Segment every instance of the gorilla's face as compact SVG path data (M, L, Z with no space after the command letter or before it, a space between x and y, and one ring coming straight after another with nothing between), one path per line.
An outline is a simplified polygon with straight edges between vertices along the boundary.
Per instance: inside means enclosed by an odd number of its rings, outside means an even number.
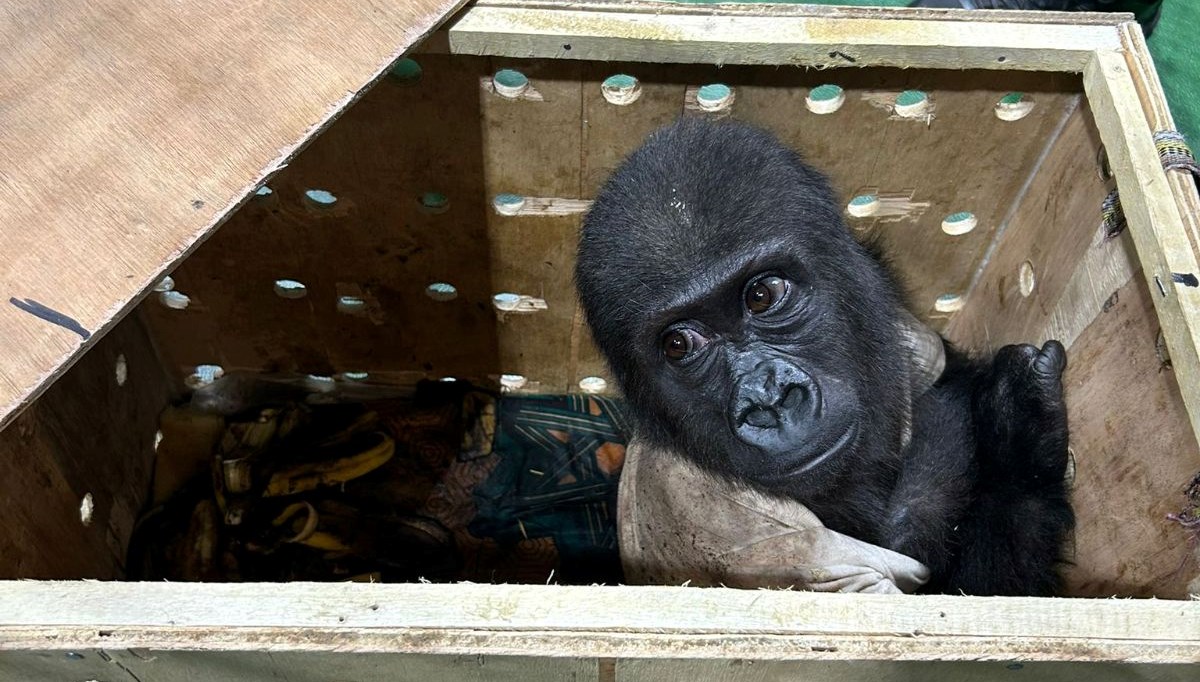
M848 235L827 181L767 134L739 125L683 121L652 136L610 179L585 220L577 269L577 285L593 334L640 421L642 436L685 453L715 472L802 497L830 487L842 473L898 441L906 376L900 359L893 286L874 259Z

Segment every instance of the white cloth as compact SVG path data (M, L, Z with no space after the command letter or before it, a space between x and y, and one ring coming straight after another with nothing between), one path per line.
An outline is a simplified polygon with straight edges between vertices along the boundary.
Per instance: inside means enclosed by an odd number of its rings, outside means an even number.
M629 444L620 482L618 505L618 526L621 556L628 584L662 584L756 588L790 588L828 592L906 593L914 591L929 579L928 568L914 559L830 530L804 505L719 481L674 453L649 449L636 441Z

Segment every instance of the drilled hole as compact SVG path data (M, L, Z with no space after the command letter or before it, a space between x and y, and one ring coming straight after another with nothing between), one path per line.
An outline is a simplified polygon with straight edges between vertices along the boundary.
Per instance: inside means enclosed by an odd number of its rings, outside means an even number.
M326 190L320 189L309 189L304 192L306 199L313 205L319 208L329 208L336 204L338 200L334 194Z
M128 374L128 367L126 358L122 353L116 358L114 372L116 382L118 386L124 386L127 380Z
M290 279L281 279L274 282L274 291L279 297L287 299L299 299L304 298L307 294L307 287L302 283L298 281Z
M1018 279L1020 292L1023 297L1027 297L1031 295L1035 287L1035 275L1032 261L1026 260L1019 265L1019 275Z
M519 97L526 92L530 85L527 77L519 71L511 69L503 69L496 72L493 77L493 86L496 93L507 98L514 99Z
M847 213L855 217L867 217L876 213L880 207L880 203L878 197L872 194L857 195L851 199L847 206Z
M435 282L430 284L426 288L426 295L430 298L436 301L443 302L454 300L458 295L457 289L451 284L443 282Z
M944 294L939 296L935 303L935 310L939 312L948 313L957 311L961 309L964 302L962 296L957 294Z
M186 309L190 304L190 299L187 295L177 291L164 291L159 294L158 298L160 303L169 309L180 310Z
M845 101L845 95L842 87L832 84L823 84L811 90L806 98L806 108L814 114L827 114L835 112L842 107Z
M969 233L977 226L977 220L974 214L969 212L957 212L949 215L942 221L941 228L944 233L953 236L957 236Z
M733 97L733 90L728 85L720 83L715 83L702 86L697 90L696 101L700 109L709 112L716 112L726 109L731 105Z
M596 393L603 392L607 387L607 382L604 378L596 376L589 376L581 379L578 384L581 390L588 393Z
M421 78L423 74L423 70L419 63L410 58L399 59L389 72L388 76L394 82L404 85L411 85L417 83Z
M608 77L602 82L601 87L602 94L609 103L620 106L624 106L634 103L641 97L641 87L637 78L626 74L617 74Z
M898 94L895 100L893 108L896 114L903 117L917 117L925 115L928 111L929 107L929 97L925 92L918 90L907 90Z
M193 389L202 387L210 384L224 376L224 370L220 365L210 364L204 364L195 366L192 372L185 380L185 384Z
M79 510L81 523L86 527L91 525L93 521L94 509L94 502L92 494L89 492L84 495L81 501Z

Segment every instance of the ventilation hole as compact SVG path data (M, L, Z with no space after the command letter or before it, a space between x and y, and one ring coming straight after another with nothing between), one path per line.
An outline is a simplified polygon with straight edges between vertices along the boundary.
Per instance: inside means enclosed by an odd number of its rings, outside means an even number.
M898 94L894 103L894 112L898 115L904 117L918 117L927 113L929 106L929 100L927 95L923 91L917 90L907 90Z
M448 283L442 282L436 282L428 285L425 290L428 297L436 301L444 302L454 300L458 295L457 288Z
M300 299L305 297L308 293L305 285L299 281L288 279L282 279L274 281L274 291L279 297L287 299Z
M1000 99L995 106L994 113L997 118L1003 121L1017 121L1027 116L1034 109L1034 104L1033 100L1026 98L1024 94L1019 92L1011 92Z
M519 374L503 374L500 378L500 383L502 388L515 390L523 388L527 383L528 379L524 376Z
M420 206L424 212L434 214L440 214L446 212L449 207L449 201L447 196L441 193L435 192L427 192L422 194L419 200Z
M507 292L496 293L492 298L494 306L501 311L511 311L517 308L521 299L520 295Z
M842 107L845 101L844 91L841 87L833 84L824 84L812 89L806 98L806 108L814 114L827 114L835 112Z
M1113 177L1105 148L1102 144L1097 151L1097 156L1096 161L1098 169L1098 174L1101 180L1106 182Z
M80 514L80 520L85 527L91 525L93 521L94 507L93 495L89 492L84 495L81 501L79 510Z
M128 369L126 357L122 354L121 354L116 357L114 373L117 385L122 387L126 383L128 375Z
M175 283L171 276L165 276L154 286L153 291L159 293L171 291L174 289Z
M337 301L336 308L338 312L346 314L358 314L366 310L366 304L363 298L356 296L340 296Z
M957 236L969 233L977 226L977 220L974 214L969 212L957 212L949 215L942 221L941 226L942 231L948 235Z
M318 375L310 374L304 378L304 384L307 389L314 392L324 393L332 391L336 388L336 383L333 377L325 375Z
M337 201L337 197L329 191L321 189L309 189L304 192L306 199L314 205L320 208L328 208L334 205Z
M493 201L493 205L498 214L508 216L517 215L525 205L525 200L524 196L508 193L497 194Z
M390 79L397 83L405 85L411 85L417 83L422 77L423 71L420 65L414 60L410 58L402 58L396 62L388 74Z
M604 391L607 387L607 381L601 377L595 376L589 376L581 379L578 384L580 389L588 393L598 393Z
M1025 260L1019 267L1019 276L1018 280L1020 293L1024 297L1030 296L1035 287L1035 275L1033 265L1030 260Z
M263 185L256 190L255 195L258 197L264 197L269 196L273 194L273 190L269 186Z
M878 197L872 194L857 195L847 204L847 211L851 216L858 217L867 217L873 215L878 211L880 204Z
M194 366L192 373L185 379L185 384L189 387L194 389L202 387L210 384L224 376L224 370L220 365L208 364Z
M936 311L946 313L958 311L962 308L964 302L962 297L957 294L942 294L936 301L934 307Z
M159 294L159 300L162 305L168 308L176 310L182 310L187 308L190 304L190 298L186 295L177 291L164 291Z
M163 441L164 436L161 430L157 430L155 434L153 447L156 452Z
M341 374L341 378L346 381L357 382L366 381L369 377L369 373L365 372L345 372Z
M618 74L607 77L601 84L601 91L604 97L609 103L620 106L632 104L640 98L641 92L640 82L634 77L626 74Z
M511 69L503 69L496 72L493 77L493 86L497 94L507 98L514 99L519 97L529 88L529 80L525 75L518 71Z
M731 88L727 85L719 83L715 83L702 86L698 89L696 96L698 106L704 111L713 112L719 111L728 107L731 103L733 92Z

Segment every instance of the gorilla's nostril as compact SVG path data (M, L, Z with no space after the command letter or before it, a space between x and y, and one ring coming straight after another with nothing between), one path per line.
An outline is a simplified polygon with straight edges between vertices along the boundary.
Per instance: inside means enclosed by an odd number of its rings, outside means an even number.
M757 428L771 428L778 425L779 421L778 415L772 410L761 408L755 408L746 413L743 419L745 423Z
M789 411L798 409L807 400L808 392L806 388L799 384L794 384L786 388L783 399L780 402L781 407Z

